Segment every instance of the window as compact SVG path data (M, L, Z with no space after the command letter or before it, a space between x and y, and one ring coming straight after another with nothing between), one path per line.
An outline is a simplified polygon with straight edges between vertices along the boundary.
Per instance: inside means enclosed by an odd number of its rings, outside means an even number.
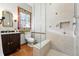
M31 12L28 11L20 7L18 7L18 29L21 30L30 31L31 27Z

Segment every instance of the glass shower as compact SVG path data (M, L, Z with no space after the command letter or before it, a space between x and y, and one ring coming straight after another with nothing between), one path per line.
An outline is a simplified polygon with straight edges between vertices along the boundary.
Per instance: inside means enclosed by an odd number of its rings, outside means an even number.
M45 9L46 11L45 6L47 5L43 4L34 4L34 6L32 7L34 7L32 11L34 12L32 18L33 16L33 21L34 19L33 24L33 30L32 34L35 40L35 44L33 50L33 55L39 55L37 56L42 55L41 53L43 52L41 52L42 50L41 46L42 47L41 45L44 43L42 43L45 39L46 41L46 13Z
M33 55L36 56L75 56L79 55L79 42L78 38L79 38L78 32L79 28L78 27L79 23L79 19L78 14L79 4L71 3L34 3L32 7L32 25L33 23L32 28L32 36L35 40L33 48Z

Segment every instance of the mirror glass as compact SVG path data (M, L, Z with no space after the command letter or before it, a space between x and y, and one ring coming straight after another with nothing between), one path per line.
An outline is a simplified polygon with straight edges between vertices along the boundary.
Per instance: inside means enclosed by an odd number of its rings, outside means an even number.
M11 12L7 11L2 11L2 17L6 17L5 18L3 21L3 27L12 27L13 25L13 14Z

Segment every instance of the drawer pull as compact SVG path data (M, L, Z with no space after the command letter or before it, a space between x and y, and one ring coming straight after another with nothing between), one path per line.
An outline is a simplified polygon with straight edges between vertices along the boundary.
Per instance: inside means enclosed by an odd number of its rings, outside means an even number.
M7 44L10 45L10 43Z
M13 42L10 43L13 44Z

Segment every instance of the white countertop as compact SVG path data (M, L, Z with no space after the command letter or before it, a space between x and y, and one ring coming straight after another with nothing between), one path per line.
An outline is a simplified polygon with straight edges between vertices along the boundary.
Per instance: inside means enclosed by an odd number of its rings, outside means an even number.
M12 34L21 33L19 32L10 32L8 33L1 33L1 35L8 34Z

